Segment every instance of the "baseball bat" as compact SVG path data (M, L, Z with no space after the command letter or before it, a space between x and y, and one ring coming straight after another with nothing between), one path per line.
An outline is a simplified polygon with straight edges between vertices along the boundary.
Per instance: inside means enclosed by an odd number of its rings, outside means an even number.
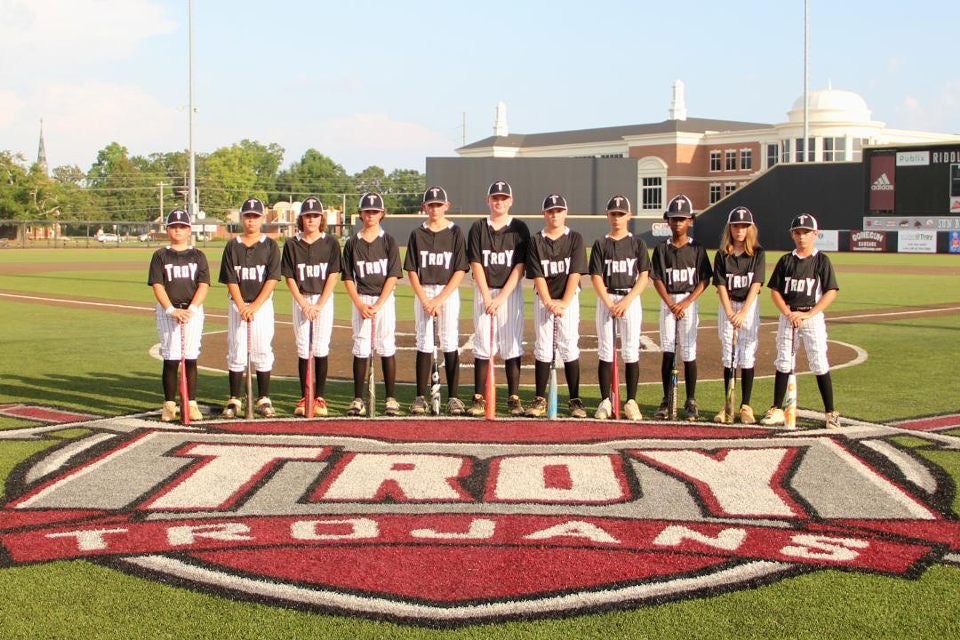
M309 323L308 357L305 386L305 398L306 402L305 413L305 417L311 419L314 417L315 378L315 367L313 350L314 346L314 320L310 320Z
M494 367L494 330L495 314L489 314L490 318L489 339L489 355L486 385L486 397L485 418L488 420L496 420L496 391Z
M723 411L725 416L726 423L730 424L734 422L733 414L734 408L734 401L736 382L736 352L738 335L738 331L734 327L732 335L730 355L730 365L732 370L732 374L727 386Z
M181 423L185 425L190 425L189 394L187 377L185 352L186 346L186 323L181 322L179 325L181 340L181 353L180 364L179 387L181 398Z
M247 343L246 356L246 411L245 418L251 421L254 417L253 384L253 370L251 353L252 349L252 320L246 322Z
M797 407L797 384L795 372L795 367L797 348L796 349L797 328L793 327L791 334L791 343L792 357L791 370L788 376L787 383L786 394L784 400L784 425L785 429L796 429Z
M432 318L434 334L434 343L431 373L431 394L430 398L431 404L431 408L433 415L440 416L441 390L439 368L439 329L440 315L439 313Z
M676 420L678 411L677 402L678 404L678 370L677 361L680 354L680 322L674 315L675 337L675 347L673 355L670 382L670 394L669 398L670 408L670 420Z
M619 333L617 319L616 317L611 316L612 326L612 377L611 400L614 416L618 421L620 418L620 400L619 377L618 350L617 342Z
M559 367L559 352L557 348L558 334L559 325L557 316L553 315L552 319L553 325L552 356L551 368L549 378L548 409L547 415L549 419L553 420L557 419L558 407L557 371Z
M375 376L374 372L375 368L375 362L374 355L376 343L376 334L375 313L370 319L371 344L368 358L367 385L368 389L367 398L367 416L371 418L375 417L376 413L376 397Z

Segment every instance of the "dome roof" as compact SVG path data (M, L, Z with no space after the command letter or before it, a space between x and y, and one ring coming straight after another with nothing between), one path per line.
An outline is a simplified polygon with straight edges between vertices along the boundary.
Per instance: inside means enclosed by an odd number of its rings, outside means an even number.
M808 116L810 121L820 121L861 122L866 123L871 121L871 112L863 98L854 92L838 89L829 88L808 92ZM791 122L803 122L803 95L795 100L792 108L788 113L788 117Z

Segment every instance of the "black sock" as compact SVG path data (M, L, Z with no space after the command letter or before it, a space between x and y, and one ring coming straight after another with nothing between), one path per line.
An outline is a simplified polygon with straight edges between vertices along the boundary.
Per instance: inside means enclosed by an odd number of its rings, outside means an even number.
M386 397L390 397L395 398L396 366L396 356L390 356L388 357L381 357L381 363L383 372L385 391Z
M666 352L662 353L661 371L663 394L664 401L668 397L670 389L671 370L672 371L675 354L670 352Z
M426 396L429 386L429 382L431 374L432 354L418 351L416 353L416 396Z
M449 397L453 398L458 397L459 389L459 352L455 350L453 351L444 353L444 367L446 375Z
M775 376L774 401L773 406L775 407L782 408L787 386L789 374L777 370Z
M551 362L543 362L539 360L535 360L535 395L539 397L545 397L548 380L551 367Z
M306 383L307 371L309 360L306 358L298 358L298 372L300 384L301 396L306 398Z
M162 370L162 385L165 401L176 401L178 390L178 376L179 360L164 360Z
M696 359L688 362L684 362L684 380L686 396L687 400L695 399L696 386L698 373Z
M625 367L626 373L627 396L626 400L636 400L637 396L640 373L640 366L638 361L633 363L626 363Z
M519 391L521 368L521 357L512 358L505 361L505 375L507 380L508 392L509 396L518 395Z
M753 387L755 373L755 369L753 367L741 369L741 388L742 404L750 405Z
M834 411L834 402L832 380L829 370L827 373L816 376L818 387L823 401L825 413Z
M328 367L328 356L314 357L315 367L315 374L314 378L315 394L318 397L324 397L325 393L325 385L327 377Z
M612 385L612 362L600 360L598 362L598 379L599 383L601 400L609 398L610 396Z
M367 358L355 357L353 359L354 398L362 398L363 392L363 383L367 375Z
M580 363L579 359L564 363L564 372L567 383L570 399L579 398L580 370Z
M270 389L271 371L256 371L258 394L258 398L268 397Z
M193 400L197 399L198 372L197 365L197 360L185 360L187 373L188 393L189 399Z
M241 371L229 371L228 375L230 394L231 398L237 398L241 397L245 372Z
M474 363L474 380L475 384L474 393L476 395L484 395L486 386L487 376L491 360L479 358L475 358Z

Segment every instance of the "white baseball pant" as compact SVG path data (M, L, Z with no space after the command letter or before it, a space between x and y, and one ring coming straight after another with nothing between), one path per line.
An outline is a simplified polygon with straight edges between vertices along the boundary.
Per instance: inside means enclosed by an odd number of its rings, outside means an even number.
M523 322L523 296L522 287L518 284L509 296L505 304L500 307L496 315L494 327L495 333L494 339L497 345L496 355L506 360L522 356ZM491 354L490 333L490 316L486 313L481 292L475 286L473 308L475 333L473 339L474 357L482 359L489 359ZM500 289L490 289L490 295L494 297L499 294Z
M580 358L579 341L579 325L580 321L579 290L574 296L562 316L557 317L558 328L556 349L562 362L571 362ZM554 315L542 303L539 296L535 296L534 309L536 324L536 334L534 350L534 359L544 362L552 362L554 358L553 354L554 344Z
M661 299L660 306L660 312L659 327L661 339L661 351L666 352L676 352L676 335L675 330L679 328L681 339L681 347L682 351L680 355L682 362L689 362L695 360L697 356L697 347L696 343L699 324L698 309L699 301L695 301L687 308L683 319L677 322L667 305ZM688 292L678 294L670 294L675 302L679 302L688 296Z
M251 360L256 370L261 372L272 371L275 357L272 348L272 341L274 334L274 311L272 295L257 311L250 322L252 335ZM240 372L245 371L247 354L247 321L242 319L235 303L231 300L228 306L228 348L227 363L229 371Z
M189 360L195 360L199 358L205 316L202 305L196 308L190 320L185 325L180 323L173 317L168 315L158 303L155 308L157 330L160 341L160 355L163 360L181 360L181 330L185 331L186 341L185 358Z
M738 367L750 369L754 367L758 348L758 331L760 322L759 305L755 297L752 304L752 309L745 314L743 325L737 330L737 351L735 360ZM721 306L718 315L718 332L720 339L722 365L727 368L732 368L731 355L731 344L733 337L734 327ZM731 304L735 312L739 312L745 303L731 300Z
M361 358L368 358L371 353L371 348L382 357L389 357L395 355L396 349L395 330L396 326L395 307L395 298L392 292L376 315L375 324L376 335L372 346L370 339L370 318L363 318L355 305L353 305L352 312L353 344L352 355ZM379 296L359 294L364 304L373 305L379 300Z
M821 375L829 372L829 362L827 356L827 336L824 313L818 313L805 321L797 329L796 334L798 346L802 343L810 369L815 375ZM775 362L776 370L782 373L789 373L795 366L792 341L793 329L787 317L780 314L777 335L777 356Z
M320 310L318 317L314 320L312 353L316 357L326 357L329 353L329 347L332 335L334 315L334 299L332 295ZM310 339L310 322L297 302L293 299L292 306L293 325L298 358L307 359L311 350ZM304 298L312 305L319 300L321 294L304 294Z
M624 316L616 320L618 324L618 333L620 337L622 358L624 363L634 363L639 361L642 327L642 304L639 296L633 300ZM613 333L612 324L614 320L608 307L598 300L595 317L598 340L598 358L605 362L613 362ZM608 294L615 303L623 299L624 295L616 294Z
M459 350L459 326L460 298L458 290L454 290L444 302L439 312L439 334L440 350L445 353ZM434 329L433 325L434 317L426 315L422 304L418 297L414 299L414 306L416 325L416 350L425 353L432 353L434 346ZM429 298L433 299L443 291L446 285L440 284L422 286Z

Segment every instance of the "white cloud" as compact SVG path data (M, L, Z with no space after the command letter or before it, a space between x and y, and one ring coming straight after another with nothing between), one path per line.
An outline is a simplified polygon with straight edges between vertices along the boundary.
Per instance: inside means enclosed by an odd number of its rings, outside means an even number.
M10 127L18 120L25 105L24 101L19 95L12 91L0 90L0 130Z

